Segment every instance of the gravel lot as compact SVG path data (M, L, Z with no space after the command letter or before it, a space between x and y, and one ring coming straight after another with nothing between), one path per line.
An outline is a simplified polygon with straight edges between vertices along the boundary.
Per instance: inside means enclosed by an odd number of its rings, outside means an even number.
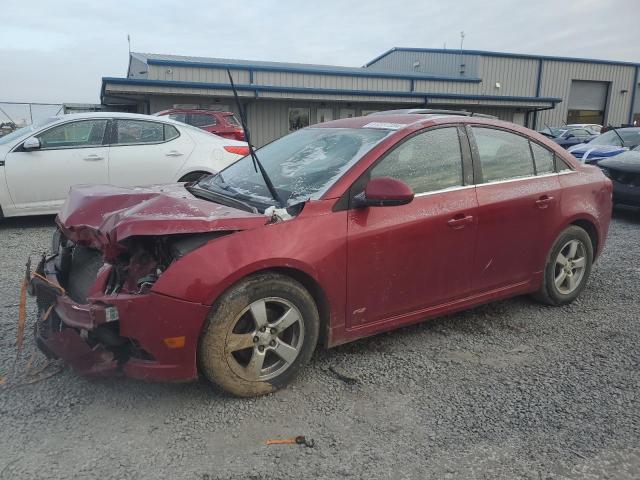
M0 224L0 375L6 378L0 389L0 478L200 479L299 478L640 478L640 315L640 210L616 211L606 250L594 270L587 289L575 304L562 308L543 307L526 298L512 299L318 353L296 382L284 391L257 399L237 399L221 394L202 381L190 384L155 384L123 379L90 383L68 370L37 383L27 385L26 364L33 344L29 335L24 352L12 374L20 280L27 255L35 257L48 248L52 217L6 220ZM314 438L317 446L264 446L265 439L302 435ZM358 379L356 383L345 383L332 370ZM29 323L34 320L31 300Z

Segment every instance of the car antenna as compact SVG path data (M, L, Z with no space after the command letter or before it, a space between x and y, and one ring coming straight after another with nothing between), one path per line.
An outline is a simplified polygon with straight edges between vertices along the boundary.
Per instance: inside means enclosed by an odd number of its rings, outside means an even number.
M624 141L621 136L618 132L616 128L609 124L608 127L611 131L612 129L616 135L617 135L621 142L621 147L624 147Z
M247 142L250 155L252 159L254 168L256 172L260 172L267 188L274 199L278 207L282 207L285 206L281 200L270 178L258 158L252 146L248 127L246 119L246 113L241 104L239 99L232 75L229 69L226 69L233 92L236 105L239 112L241 122Z

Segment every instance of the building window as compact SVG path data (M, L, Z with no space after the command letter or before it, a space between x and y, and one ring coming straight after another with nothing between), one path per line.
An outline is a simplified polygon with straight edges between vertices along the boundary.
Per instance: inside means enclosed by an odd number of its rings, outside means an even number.
M289 131L295 131L305 127L309 126L310 110L309 108L289 108L288 117L289 127Z

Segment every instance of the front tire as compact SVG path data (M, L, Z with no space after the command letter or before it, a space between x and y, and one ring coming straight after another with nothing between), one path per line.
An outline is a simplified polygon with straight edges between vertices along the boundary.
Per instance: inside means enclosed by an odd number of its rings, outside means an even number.
M212 308L199 343L198 356L200 369L206 378L226 391L238 396L248 397L270 393L286 385L310 359L317 344L320 320L317 307L311 295L300 283L286 276L273 273L261 273L246 278L225 292Z
M563 231L559 236L550 251L546 262L542 284L539 291L533 296L538 300L549 305L559 306L573 302L579 295L585 287L591 271L594 255L592 242L587 232L578 226L572 225Z

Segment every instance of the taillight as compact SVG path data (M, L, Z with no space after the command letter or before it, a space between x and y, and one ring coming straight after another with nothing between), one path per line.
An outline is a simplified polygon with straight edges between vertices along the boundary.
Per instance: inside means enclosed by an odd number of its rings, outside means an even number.
M227 151L234 154L239 155L245 156L249 154L249 150L248 146L224 146L223 148Z

